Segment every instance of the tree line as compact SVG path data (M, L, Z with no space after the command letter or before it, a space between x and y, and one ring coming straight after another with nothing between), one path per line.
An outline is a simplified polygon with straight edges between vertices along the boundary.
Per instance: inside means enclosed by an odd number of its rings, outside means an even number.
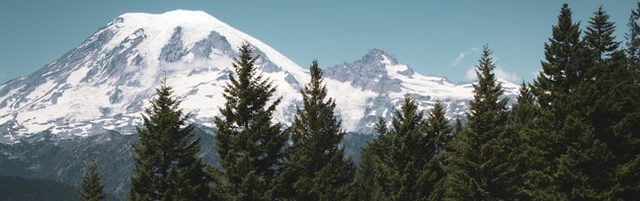
M304 102L297 110L292 125L288 127L273 121L273 114L281 99L273 96L277 88L259 73L251 46L247 44L241 46L223 94L226 101L215 118L217 146L221 167L217 168L205 163L198 157L199 141L191 133L194 125L186 123L189 116L179 108L180 102L172 96L173 90L164 81L143 116L144 125L137 130L140 141L134 144L135 155L129 200L381 200L640 200L640 2L630 15L625 45L615 39L615 26L601 7L592 15L584 31L572 18L572 11L566 3L562 6L550 38L545 44L541 71L532 83L522 83L516 102L510 106L494 73L495 65L491 50L485 45L476 68L477 81L473 83L473 96L464 120L450 120L445 117L446 107L438 102L427 114L419 110L418 103L407 95L389 120L380 118L376 126L377 137L361 153L361 162L357 168L344 153L344 148L340 143L345 134L334 111L336 106L334 99L328 96L321 69L315 60L310 67L310 81L301 92ZM95 162L89 163L82 185L81 200L100 200L104 198Z

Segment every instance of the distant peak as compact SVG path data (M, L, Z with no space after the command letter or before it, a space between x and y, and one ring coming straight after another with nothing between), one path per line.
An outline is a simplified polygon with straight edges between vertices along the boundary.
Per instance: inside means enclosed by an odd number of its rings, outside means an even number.
M369 50L367 54L363 56L362 60L368 63L373 62L379 62L385 64L394 64L392 65L398 64L396 57L380 49L375 48L370 50Z

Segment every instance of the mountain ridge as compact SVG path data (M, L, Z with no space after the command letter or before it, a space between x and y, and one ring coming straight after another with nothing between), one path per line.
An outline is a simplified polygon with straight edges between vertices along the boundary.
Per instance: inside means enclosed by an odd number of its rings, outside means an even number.
M212 119L218 112L217 107L223 104L224 100L221 95L228 74L232 72L231 64L237 55L237 46L246 42L254 48L260 72L278 87L276 95L284 98L274 117L276 121L289 124L301 99L299 92L308 80L308 72L273 48L202 11L175 10L159 14L137 13L122 14L97 31L80 45L53 62L27 76L10 80L0 85L0 143L17 143L22 139L36 133L47 131L61 138L93 135L111 130L126 134L133 134L136 126L141 124L140 115L161 79L166 78L176 91L177 98L183 101L183 108L194 115L190 122L213 128ZM448 116L452 118L463 115L472 90L469 84L456 85L441 77L422 75L401 63L392 55L380 49L372 49L360 59L325 68L326 82L330 96L335 98L338 112L346 131L366 133L370 132L377 116L389 117L405 93L416 98L424 110L430 109L437 100L448 106ZM517 86L504 80L508 97L514 97Z

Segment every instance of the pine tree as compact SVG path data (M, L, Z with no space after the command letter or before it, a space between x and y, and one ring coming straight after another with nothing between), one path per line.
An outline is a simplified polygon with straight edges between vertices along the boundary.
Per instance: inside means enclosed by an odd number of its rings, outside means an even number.
M552 36L545 45L545 59L542 63L542 70L534 81L532 89L539 111L539 117L533 121L533 130L521 130L519 135L527 134L521 140L531 140L530 146L519 151L528 151L528 155L533 153L524 165L523 182L517 191L520 196L528 196L534 199L547 200L556 200L565 199L564 194L559 192L557 178L553 176L557 171L557 158L566 151L568 140L566 135L562 132L568 113L572 111L570 98L583 81L588 68L585 64L583 45L580 40L580 32L579 23L573 23L571 10L566 2L561 8L557 23L552 29ZM516 119L519 111L514 111L512 115ZM519 123L515 121L511 125L515 126ZM522 129L517 126L512 129Z
M434 136L428 138L430 144L435 150L435 154L439 153L443 150L446 143L451 137L452 128L450 127L449 122L446 118L446 110L441 102L436 102L433 109L429 112L426 125L426 132L428 136Z
M210 200L209 194L213 180L205 171L206 165L196 156L199 151L199 140L193 140L193 124L186 125L187 116L179 108L179 102L172 97L172 88L166 85L166 81L163 81L161 87L155 91L157 95L151 102L151 107L147 108L143 117L144 127L137 129L139 142L132 144L135 151L134 160L134 173L131 178L131 188L129 194L129 200Z
M474 90L474 97L469 106L467 129L453 139L451 151L447 152L447 167L445 168L447 175L445 182L446 188L445 199L456 200L492 200L507 199L509 195L509 186L504 182L510 179L504 173L507 169L506 154L510 152L508 141L503 134L507 116L506 110L507 98L501 98L503 90L492 71L495 67L489 48L485 46L476 71L478 82L473 84Z
M81 184L80 201L99 201L105 199L105 195L103 191L103 188L99 174L97 165L95 161L86 162L85 171Z
M375 126L375 130L377 134L378 138L369 143L367 147L363 148L361 152L361 162L356 177L356 184L355 186L356 194L353 200L364 201L373 201L384 200L384 196L380 193L382 192L380 188L377 184L378 179L377 176L379 176L376 172L376 164L380 159L377 157L381 155L383 147L380 139L385 137L388 131L386 125L385 119L380 116Z
M419 198L422 200L440 200L443 198L445 190L443 184L445 175L444 168L444 164L445 162L443 152L447 143L452 136L452 130L446 117L446 110L441 102L436 102L433 109L428 114L426 125L426 136L423 136L427 144L427 152L424 153L426 162L420 171L417 183L419 190Z
M418 110L418 106L414 99L407 95L404 100L399 110L396 110L391 121L391 127L387 136L388 147L386 152L379 156L379 160L377 164L377 172L381 175L382 179L380 185L383 192L388 200L417 200L419 197L419 190L416 178L418 178L419 171L432 156L424 134L424 127L425 121L422 113Z
M509 116L507 124L506 132L511 134L514 147L508 155L511 171L515 175L520 175L512 177L512 195L514 200L560 200L564 197L554 188L552 176L547 172L551 170L547 166L549 163L545 157L548 153L544 147L548 144L548 139L545 133L540 132L537 126L540 120L540 109L536 103L535 97L529 85L523 82L520 89L517 101L509 112Z
M556 174L561 185L561 191L566 192L568 199L575 200L601 200L611 197L611 187L615 184L614 177L617 159L626 155L625 138L621 138L613 132L613 125L617 124L629 111L633 111L635 101L629 101L631 97L637 90L633 90L634 79L626 64L626 59L623 53L618 50L619 42L616 42L614 37L615 25L609 21L609 17L601 6L591 18L583 41L585 45L585 56L583 64L587 70L578 88L571 94L569 107L574 109L568 115L562 131L566 137L567 151L561 155L558 161L558 170Z
M636 64L636 70L640 70L638 66L640 63L640 2L637 2L636 9L632 10L629 20L627 25L629 30L626 35L627 43L626 42L627 50L627 56L631 59L631 63Z
M340 123L334 113L335 101L327 96L327 90L323 83L322 72L315 60L310 67L311 80L302 92L304 107L298 109L290 130L293 145L290 149L292 163L285 171L294 179L290 191L293 192L291 198L295 200L345 200L351 196L354 171L351 159L344 160L344 150L339 145L345 134L340 128Z
M552 117L558 120L561 118L556 116L563 114L563 100L567 95L577 84L580 74L580 70L577 66L580 60L578 53L581 47L579 23L573 23L572 18L572 11L566 3L562 6L558 19L557 24L552 27L552 38L544 45L545 53L545 59L542 63L542 70L536 79L534 83L533 91L541 108L550 110ZM562 121L549 122L548 126L557 124L554 128L558 128Z
M374 184L363 184L373 190L362 190L370 193L364 195L369 199L388 200L424 200L440 198L438 195L433 194L436 184L441 183L444 173L442 166L443 159L438 156L444 147L447 139L451 137L451 130L445 117L445 110L441 103L437 103L429 113L429 120L425 120L422 113L418 110L418 106L415 100L406 95L404 100L399 110L395 111L391 123L391 128L387 130L382 119L378 122L377 129L379 136L363 153L363 159L372 161L364 161L361 170L366 170L370 178L360 175L358 182L365 181Z
M584 41L588 50L588 53L591 59L595 59L596 62L600 62L611 56L614 51L618 49L619 45L619 42L616 42L614 34L615 30L615 26L614 23L609 21L609 16L604 10L601 5L598 9L590 19L589 24L585 33Z
M221 115L215 118L217 146L221 164L224 169L225 184L224 188L225 194L224 200L273 200L277 186L275 181L281 171L284 145L288 138L287 133L283 131L281 123L272 124L272 116L281 98L271 100L276 90L271 82L260 75L256 68L257 57L252 56L252 50L249 44L243 44L239 49L240 54L233 64L235 75L231 74L227 76L229 80L223 94L226 100L224 107L220 108Z
M607 96L613 96L609 99L619 101L611 107L612 112L624 115L618 117L620 121L615 121L612 130L617 140L613 146L617 165L615 175L615 185L612 189L612 195L613 199L624 200L638 200L637 196L640 192L640 108L638 100L640 99L640 25L637 24L640 19L640 2L638 1L636 9L632 11L628 25L629 31L627 35L627 54L628 60L626 69L618 67L612 77L619 78L616 82L614 87ZM618 65L621 60L615 54L612 60ZM629 83L629 76L635 76L634 84Z

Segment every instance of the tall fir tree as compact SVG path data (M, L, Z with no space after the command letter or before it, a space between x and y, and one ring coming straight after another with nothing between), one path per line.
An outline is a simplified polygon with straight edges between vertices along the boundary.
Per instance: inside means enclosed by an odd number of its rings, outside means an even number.
M449 122L446 117L446 107L439 101L434 104L434 107L428 114L426 125L426 132L430 148L434 148L434 154L438 154L443 150L446 143L451 137L452 129Z
M298 108L293 124L289 130L293 144L288 151L291 162L286 169L284 175L293 179L288 190L291 194L289 198L293 200L347 200L352 196L354 171L353 165L350 159L344 159L344 149L339 145L345 134L340 128L341 124L334 113L335 101L331 98L327 98L327 90L323 82L322 71L314 60L309 70L311 77L310 81L302 92L303 102L303 108Z
M549 172L550 168L546 166L550 164L545 157L548 152L544 148L548 142L547 136L536 127L540 121L540 109L536 103L535 97L530 86L523 82L520 88L516 103L512 107L509 113L507 124L506 132L511 134L514 147L508 155L509 166L514 175L519 175L512 178L512 199L517 200L560 200L564 197L554 188L552 176Z
M542 69L534 82L532 90L536 97L540 106L541 107L559 115L563 113L562 109L563 100L567 95L577 84L579 80L580 72L578 65L580 58L578 53L581 48L579 23L573 23L572 16L572 12L567 3L563 4L558 17L557 24L552 27L552 36L544 46L545 52L545 59L542 63ZM563 122L561 121L548 123L558 124L556 128ZM550 116L558 120L560 117Z
M419 191L419 200L442 200L444 196L444 176L445 178L444 166L445 160L443 152L447 143L452 137L452 129L446 117L446 110L441 102L436 102L433 109L428 114L426 125L426 136L423 137L427 144L427 149L424 155L426 161L419 173L417 184Z
M620 82L616 81L614 87L607 96L612 96L610 100L618 100L619 103L614 104L611 108L612 112L622 114L612 127L613 132L617 143L613 145L615 155L617 164L615 175L615 185L612 189L612 195L613 199L624 200L637 200L640 193L640 108L638 100L640 100L640 27L639 23L640 17L640 2L638 2L636 7L631 13L628 25L629 31L627 35L627 56L628 60L626 69L616 68L616 73L611 77L620 78L627 78L632 74L635 78L634 84L630 84L628 79L624 79ZM615 55L613 60L619 62Z
M224 169L224 177L226 181L224 186L225 200L250 200L254 201L274 199L277 186L275 181L282 169L284 147L288 137L281 124L272 122L272 116L281 98L272 99L276 89L271 82L260 74L256 67L257 56L253 56L251 46L245 42L239 49L239 56L233 64L235 74L230 74L223 95L226 100L224 107L220 108L221 116L215 117L217 146L221 164Z
M206 171L207 165L197 158L200 146L199 139L195 139L192 133L193 125L186 123L187 117L179 107L180 102L172 97L173 91L163 80L161 87L156 90L156 96L151 102L151 106L145 110L143 117L144 127L137 129L139 141L132 145L135 151L134 160L134 172L131 178L131 187L128 200L211 200L210 193L213 179Z
M474 90L474 97L469 106L467 129L453 139L451 150L447 152L447 161L445 187L446 185L445 199L452 200L494 200L507 199L510 195L508 191L509 187L507 182L510 178L505 175L507 168L506 154L510 152L508 141L503 134L507 116L506 109L507 99L502 97L503 91L501 84L497 82L495 75L492 71L496 68L491 56L491 52L488 46L484 46L483 52L476 70L478 81L473 84Z
M80 187L81 187L80 197L79 201L99 201L104 200L106 196L103 191L103 186L101 182L97 165L95 161L88 161L85 166L85 170Z
M387 200L417 200L420 195L416 178L418 178L420 170L431 157L427 142L424 133L425 120L422 113L418 110L418 106L414 99L407 95L404 100L399 110L396 110L391 121L391 127L388 134L383 138L387 144L386 152L379 156L376 166L376 171L381 177L379 185Z
M614 34L615 30L615 24L609 20L609 16L604 10L602 6L600 6L597 11L594 12L594 16L591 17L583 39L588 50L588 56L596 62L601 62L606 59L610 57L613 52L617 50L619 46L619 42L616 42Z
M588 69L587 73L578 89L571 96L572 103L570 107L575 109L568 116L563 131L567 137L567 152L561 155L559 159L559 170L557 174L561 183L561 190L567 193L568 198L574 200L599 200L612 198L611 192L629 192L628 189L612 187L617 185L615 179L616 169L620 169L619 164L633 159L628 149L634 149L628 143L632 138L633 134L628 132L618 133L615 128L626 118L633 123L633 114L637 109L637 95L638 88L634 86L635 79L632 71L627 64L627 59L622 51L618 49L619 43L614 38L615 25L609 21L609 17L601 6L590 19L588 28L584 38L585 48L585 60L584 64ZM622 193L616 196L626 197Z
M422 112L418 110L417 101L407 95L399 109L395 111L391 123L391 127L387 130L382 119L378 122L377 129L379 136L364 152L363 163L360 170L368 170L367 174L372 178L367 178L363 175L359 176L360 185L366 185L370 190L362 189L368 193L363 196L369 199L386 200L427 200L437 196L433 194L436 183L439 183L444 174L442 170L442 158L437 157L438 153L442 150L446 141L450 136L451 130L445 117L445 108L438 102L429 114L429 121L425 120ZM362 184L363 180L374 184Z
M637 71L640 70L640 66L638 66L640 63L640 2L636 2L636 7L631 13L627 25L628 29L629 29L625 36L627 41L626 43L627 49L627 54L633 64L636 65L634 69Z
M570 98L583 81L587 70L584 57L583 44L580 39L580 23L573 23L572 12L566 2L561 8L556 25L552 26L552 36L545 45L545 58L542 62L542 70L534 81L532 89L539 111L540 118L535 119L534 131L529 132L532 142L530 149L525 149L531 152L529 167L525 168L523 175L525 176L523 185L517 191L520 196L529 196L534 199L547 200L559 200L567 198L558 189L558 178L553 176L557 173L557 158L566 151L568 140L566 135L562 132L568 113L572 110Z
M355 186L356 194L353 200L362 201L381 201L385 199L380 188L377 184L379 174L376 171L376 163L381 159L377 158L384 152L382 142L388 132L385 119L380 116L374 128L378 137L368 144L369 145L361 150L361 160L356 177L356 184Z

